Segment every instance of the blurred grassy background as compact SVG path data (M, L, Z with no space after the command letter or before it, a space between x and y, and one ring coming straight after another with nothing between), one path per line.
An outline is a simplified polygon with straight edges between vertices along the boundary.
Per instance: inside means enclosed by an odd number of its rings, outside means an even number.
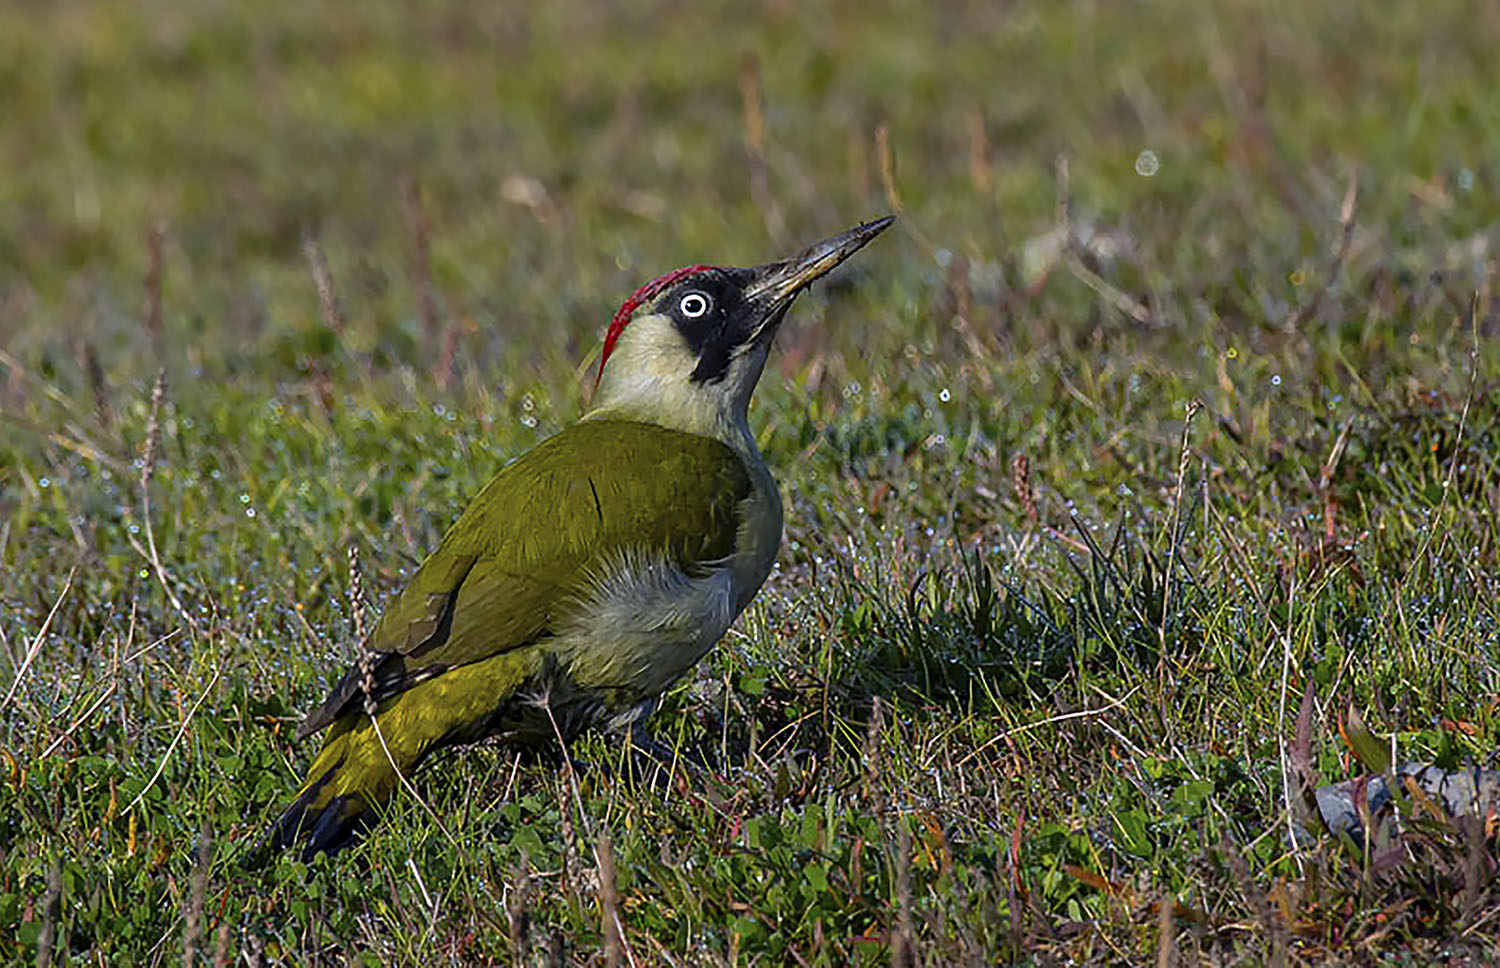
M1457 764L1491 756L1497 734L1500 313L1491 296L1500 226L1500 92L1492 82L1500 3L622 3L204 3L7 3L0 16L0 643L9 658L0 739L0 951L6 957L153 964L222 945L236 957L408 962L604 957L593 843L612 832L625 943L638 961L885 962L912 944L931 963L1029 956L1130 962L1170 952L1255 961L1478 946L1500 900L1460 836L1438 831L1375 876L1350 844L1287 853L1287 743L1303 746L1324 780L1348 775L1342 715L1353 703L1408 756ZM352 656L342 547L358 541L378 592L395 588L496 467L579 414L604 324L635 284L684 262L754 263L898 206L901 226L798 305L752 415L788 500L788 547L761 602L657 718L663 736L723 755L722 770L667 790L585 771L577 804L557 771L491 749L445 758L421 782L461 850L413 803L338 863L240 874L232 858L289 793L308 750L289 745L289 726ZM167 374L147 509L140 479L157 367ZM1166 895L1184 906L1166 929L1151 902ZM1203 400L1183 462L1184 404ZM605 763L613 746L592 739L579 755ZM1304 689L1310 727L1292 735Z

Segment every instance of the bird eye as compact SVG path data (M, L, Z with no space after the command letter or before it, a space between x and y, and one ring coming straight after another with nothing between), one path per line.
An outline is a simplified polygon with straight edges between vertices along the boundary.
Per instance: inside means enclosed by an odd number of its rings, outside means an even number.
M684 317L692 319L699 318L707 314L711 307L711 299L707 294L697 291L686 293L679 302L679 310Z

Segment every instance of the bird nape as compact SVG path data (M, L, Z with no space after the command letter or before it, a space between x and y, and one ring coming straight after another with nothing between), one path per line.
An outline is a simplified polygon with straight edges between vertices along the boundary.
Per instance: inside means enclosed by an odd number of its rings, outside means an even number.
M592 407L581 419L507 465L482 489L386 610L368 639L365 662L349 670L300 728L299 737L329 731L301 787L252 854L252 860L298 844L304 859L342 848L368 827L405 777L433 750L490 737L538 745L594 727L615 730L636 726L650 713L663 691L697 663L752 600L772 568L782 533L781 497L748 429L747 408L780 322L797 295L891 225L889 216L857 226L786 259L753 268L693 266L668 273L635 291L616 313L606 335Z

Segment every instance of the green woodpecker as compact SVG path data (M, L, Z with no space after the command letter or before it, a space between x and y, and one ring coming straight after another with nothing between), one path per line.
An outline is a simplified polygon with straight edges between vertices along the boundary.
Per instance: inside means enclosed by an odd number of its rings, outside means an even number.
M747 408L779 325L798 294L892 224L887 216L815 244L796 257L750 269L692 266L667 273L637 290L617 311L605 337L592 408L578 421L509 464L473 500L385 612L370 637L366 662L350 670L300 727L299 738L330 728L295 800L284 810L262 843L273 850L300 843L304 858L339 849L367 827L401 781L433 750L490 737L539 744L593 727L615 730L640 725L666 688L703 658L755 596L773 566L782 535L781 498L747 424Z

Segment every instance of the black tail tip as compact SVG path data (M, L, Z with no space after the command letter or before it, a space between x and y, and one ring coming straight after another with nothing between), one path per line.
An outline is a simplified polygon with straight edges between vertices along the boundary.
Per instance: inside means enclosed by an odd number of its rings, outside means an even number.
M299 855L303 863L311 863L320 852L331 856L357 840L372 827L376 818L373 809L357 793L337 797L318 810L312 802L317 790L310 790L287 807L246 857L246 867L261 867L268 863L276 853L300 844Z

